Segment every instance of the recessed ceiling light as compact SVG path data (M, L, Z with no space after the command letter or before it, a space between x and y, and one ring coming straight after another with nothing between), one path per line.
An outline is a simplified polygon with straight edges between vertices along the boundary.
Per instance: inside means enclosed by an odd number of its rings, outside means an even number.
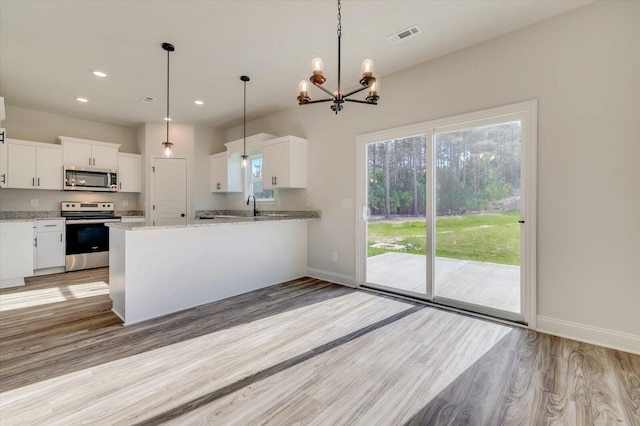
M79 102L83 103L87 103L88 101L88 99L80 97L76 97L76 100Z
M99 70L95 70L91 72L97 77L103 78L107 77L108 74L105 72Z
M201 100L194 100L194 103L197 105L202 105L205 103Z
M164 120L167 121L171 121L173 120L169 117L164 117Z

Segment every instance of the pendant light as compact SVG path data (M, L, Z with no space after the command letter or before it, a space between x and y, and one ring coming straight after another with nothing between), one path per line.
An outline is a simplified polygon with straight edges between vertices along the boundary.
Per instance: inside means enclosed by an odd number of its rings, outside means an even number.
M167 53L167 95L166 114L165 118L166 124L166 140L162 142L163 148L163 154L165 158L169 158L173 156L173 144L169 140L169 123L171 120L169 112L169 99L170 93L169 89L170 65L169 60L170 52L174 51L175 49L173 45L165 42L166 43L162 43L162 47Z
M246 153L246 83L251 79L247 76L244 75L239 78L244 84L244 101L243 106L244 104L243 115L243 153L241 157L241 167L246 169L248 164L248 157Z

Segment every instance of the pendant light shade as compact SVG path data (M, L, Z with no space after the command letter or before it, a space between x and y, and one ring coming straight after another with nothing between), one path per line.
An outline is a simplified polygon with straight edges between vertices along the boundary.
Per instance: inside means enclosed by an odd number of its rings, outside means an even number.
M175 50L174 45L164 42L166 43L162 43L162 47L167 53L167 93L166 114L165 118L166 124L166 140L162 142L163 148L163 156L166 158L171 158L173 155L173 143L169 141L169 124L171 120L169 111L170 87L170 61L169 57L171 52Z
M242 75L240 79L244 84L244 90L243 113L243 153L241 157L241 167L246 169L248 165L248 157L246 153L246 83L251 79L247 76Z

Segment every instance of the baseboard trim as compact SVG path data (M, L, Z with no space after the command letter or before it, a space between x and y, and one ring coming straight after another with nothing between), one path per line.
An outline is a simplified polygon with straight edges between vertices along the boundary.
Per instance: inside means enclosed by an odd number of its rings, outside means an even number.
M537 316L537 325L536 330L544 333L610 348L636 354L640 354L640 336L581 324L563 320L542 316Z
M320 269L312 268L307 268L307 276L314 278L323 280L355 288L356 286L356 282L355 277L330 271Z
M16 287L25 285L25 282L23 277L18 277L20 278L11 278L0 280L0 289Z

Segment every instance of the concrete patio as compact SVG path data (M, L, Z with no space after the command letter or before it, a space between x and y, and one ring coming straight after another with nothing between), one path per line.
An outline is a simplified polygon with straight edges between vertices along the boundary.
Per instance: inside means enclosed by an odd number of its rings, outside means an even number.
M435 272L434 295L516 313L520 313L520 267L516 266L465 260L436 257L435 262ZM403 292L410 292L422 294L426 294L426 257L422 255L390 252L367 258L367 283L376 284Z

